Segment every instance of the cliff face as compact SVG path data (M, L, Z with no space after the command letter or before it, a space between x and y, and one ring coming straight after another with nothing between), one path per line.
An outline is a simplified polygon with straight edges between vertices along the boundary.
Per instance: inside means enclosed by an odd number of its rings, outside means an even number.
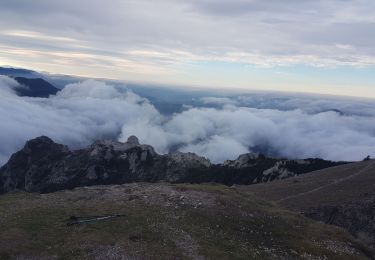
M0 192L6 192L18 189L33 192L49 192L77 187L104 184L116 184L134 182L156 182L160 181L175 182L194 169L204 169L210 166L210 161L192 154L185 154L179 153L168 155L158 155L151 146L139 144L138 140L135 136L131 136L126 143L111 141L99 141L84 149L71 151L65 146L55 143L47 137L43 136L27 142L24 148L12 156L8 163L0 169Z
M250 184L271 181L301 174L307 172L340 164L319 159L293 160L270 158L261 155L253 154L241 155L237 160L229 161L215 165L205 158L192 153L183 153L179 152L163 155L157 154L151 146L140 144L136 136L132 136L124 143L113 141L97 141L87 148L74 151L70 151L66 146L53 142L50 138L43 136L27 142L22 150L12 155L8 163L0 169L0 193L5 193L14 190L23 190L31 192L49 192L83 186L106 184L118 184L134 182L162 182L179 183L183 182L190 183L215 182L227 185L238 184Z

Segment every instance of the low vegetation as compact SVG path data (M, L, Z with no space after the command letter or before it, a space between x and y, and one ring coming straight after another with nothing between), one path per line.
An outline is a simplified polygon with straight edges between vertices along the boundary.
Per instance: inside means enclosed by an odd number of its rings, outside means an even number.
M315 222L300 215L279 208L273 204L240 192L235 188L218 185L187 185L147 184L140 183L122 185L85 187L72 190L46 194L12 193L0 196L0 259L185 259L304 259L365 259L370 257L369 251L342 229ZM68 226L67 222L70 216L97 216L119 214L125 216L81 225Z

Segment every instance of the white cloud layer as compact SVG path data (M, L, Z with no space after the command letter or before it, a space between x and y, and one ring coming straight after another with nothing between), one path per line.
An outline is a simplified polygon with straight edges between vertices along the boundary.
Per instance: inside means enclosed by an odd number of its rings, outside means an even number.
M8 77L0 77L0 121L2 125L0 129L0 163L5 163L11 154L21 148L26 140L42 135L46 135L73 148L82 147L97 139L109 138L124 140L130 135L137 135L141 142L152 145L162 154L175 149L193 152L207 157L216 162L234 158L253 149L262 149L276 155L292 158L318 157L335 160L361 160L367 155L375 156L375 121L373 116L366 113L375 109L375 105L367 104L367 112L360 114L354 100L349 106L341 105L348 112L343 114L333 111L312 111L312 109L302 107L303 99L285 99L289 103L289 110L241 107L237 102L245 99L248 103L250 97L237 97L235 103L228 99L207 99L221 103L229 102L220 109L212 108L192 108L169 117L163 116L145 99L121 87L115 87L102 82L90 80L66 86L58 95L47 99L37 98L18 97L11 91L18 84ZM346 101L337 100L337 104L346 104Z
M26 140L42 135L46 135L61 143L67 144L74 148L86 145L96 139L107 138L116 138L120 133L121 127L125 124L131 124L140 118L146 117L150 122L157 121L160 115L148 101L132 93L118 90L104 83L90 80L66 86L58 95L47 99L37 98L19 97L9 91L15 82L9 78L0 77L0 120L2 124L0 131L0 162L4 162L10 154L21 148Z

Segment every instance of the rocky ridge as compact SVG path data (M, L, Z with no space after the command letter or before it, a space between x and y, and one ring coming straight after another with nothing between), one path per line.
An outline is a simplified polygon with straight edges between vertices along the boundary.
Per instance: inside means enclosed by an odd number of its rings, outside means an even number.
M88 147L83 149L72 151L66 146L56 143L46 136L42 136L29 141L25 144L24 148L12 155L7 164L0 168L0 194L15 190L22 190L30 192L51 192L64 189L70 189L75 187L108 184L119 184L135 182L201 183L208 182L214 182L227 185L240 184L251 184L281 179L336 165L343 163L327 161L319 159L293 160L266 157L260 154L243 154L237 160L227 161L222 164L213 164L207 159L192 153L184 153L178 152L162 155L158 154L152 146L140 144L137 137L131 135L125 143L107 140L97 141Z

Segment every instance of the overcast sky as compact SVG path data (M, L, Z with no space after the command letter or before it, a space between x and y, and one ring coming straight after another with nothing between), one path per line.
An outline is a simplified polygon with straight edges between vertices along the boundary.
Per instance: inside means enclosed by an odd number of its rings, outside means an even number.
M56 73L190 86L200 86L222 88L240 88L324 93L371 97L375 97L375 0L192 0L188 1L170 0L68 0L59 1L43 0L0 0L0 65L16 66Z

